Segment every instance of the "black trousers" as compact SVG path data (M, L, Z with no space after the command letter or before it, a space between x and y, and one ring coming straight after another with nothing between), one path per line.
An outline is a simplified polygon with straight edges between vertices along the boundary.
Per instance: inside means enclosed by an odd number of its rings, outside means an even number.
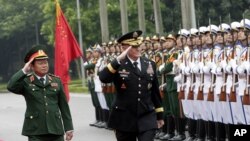
M139 132L130 132L118 131L116 130L115 132L117 140L118 141L137 141L136 139L138 139L138 141L150 141L154 141L155 131L157 130L153 129L151 130L150 130L143 132L137 133Z
M64 136L62 135L58 135L49 134L45 135L34 135L28 136L28 141L64 141Z

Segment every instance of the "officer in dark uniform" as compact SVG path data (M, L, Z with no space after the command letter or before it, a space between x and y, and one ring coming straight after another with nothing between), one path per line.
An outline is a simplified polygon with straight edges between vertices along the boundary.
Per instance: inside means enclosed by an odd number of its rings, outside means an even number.
M140 141L153 141L156 129L162 127L164 123L163 118L163 109L160 96L159 89L159 85L157 79L156 70L156 66L154 62L148 59L141 57L141 50L140 46L142 41L139 37L142 33L142 31L136 31L125 34L117 40L122 46L123 52L103 69L99 74L99 78L103 83L107 83L114 82L116 89L117 93L112 106L110 118L108 124L109 127L115 129L116 137L118 141L136 141L137 138Z
M48 57L44 51L44 47L41 45L35 45L26 55L24 61L26 63L24 67L11 77L10 81L8 82L7 89L13 93L23 95L25 99L27 107L26 109L25 116L22 133L23 135L28 136L28 141L64 141L64 133L66 133L66 140L68 141L72 139L73 135L73 125L70 111L69 106L66 99L61 80L57 77L48 73L49 68L48 61Z

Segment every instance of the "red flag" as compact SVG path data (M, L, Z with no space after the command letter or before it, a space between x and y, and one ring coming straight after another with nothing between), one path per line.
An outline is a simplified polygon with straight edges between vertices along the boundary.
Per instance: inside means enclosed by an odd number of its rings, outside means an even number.
M68 84L70 80L70 77L68 73L69 67L70 62L75 59L81 56L83 56L76 39L75 38L73 32L72 32L64 15L57 0L56 1L56 16L55 35L55 75L59 76L62 81L67 99L69 102L69 95Z

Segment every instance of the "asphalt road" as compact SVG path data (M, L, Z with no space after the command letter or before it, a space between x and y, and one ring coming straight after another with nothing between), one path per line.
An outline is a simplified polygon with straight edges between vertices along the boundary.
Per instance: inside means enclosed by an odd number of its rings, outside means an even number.
M97 127L90 127L89 124L94 121L94 109L91 102L90 95L82 94L71 94L71 99L69 103L73 120L74 128L74 136L72 141L101 141L99 140L108 141L115 141L114 132L109 130L96 128ZM27 141L27 137L21 135L21 133L24 117L25 108L26 108L25 102L23 97L21 96L9 93L0 93L0 141Z

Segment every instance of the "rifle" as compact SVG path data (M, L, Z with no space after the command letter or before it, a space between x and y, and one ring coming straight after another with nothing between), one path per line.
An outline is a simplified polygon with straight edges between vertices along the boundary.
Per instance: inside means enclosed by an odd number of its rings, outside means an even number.
M243 100L242 101L243 105L250 105L250 101L249 94L248 85L250 80L249 79L249 74L248 69L246 75L247 75L246 80L246 87L244 91ZM248 33L245 28L245 23L244 12L243 14L244 26L244 30L246 35L247 45L247 62L249 62L249 58L250 52L249 50L250 48L248 44Z
M214 78L214 74L211 74L212 79L211 77L212 80L209 90L207 98L207 101L214 101L214 97L213 86L215 79ZM211 21L209 17L210 32L210 34L212 41L212 45L213 43L213 36L211 32ZM211 60L213 60L213 50L212 48Z
M185 82L185 76L184 74L182 78L181 76L181 85L180 90L178 94L178 99L180 100L185 99L185 95L183 87L183 85ZM183 44L183 40L181 36L182 48L184 50ZM182 62L184 62L184 56L182 56ZM180 26L180 35L181 33L181 24Z
M226 96L227 98L226 92L226 88L225 87L227 86L225 86L227 78L227 73L226 75L225 71L221 72L223 73L224 86L221 87L221 92L219 97L219 101L226 101ZM224 44L225 40L224 42L224 31L223 33L222 29L223 31L222 24L220 24L220 27L221 32L223 39L223 43L222 44L224 52L223 50L223 57L222 55L223 59L225 59L226 53L225 55L226 52ZM220 23L221 23L221 16L220 18Z
M236 78L236 74L234 72L232 75L232 85L230 89L229 100L231 102L236 102L236 98L235 85L234 86ZM233 48L231 58L234 59L235 47L235 43L234 39L235 41L233 33L231 31L232 37L232 42L233 40L232 45ZM231 17L229 12L229 23L231 23Z
M165 57L163 51L164 50L162 46L162 52L161 50L162 54L162 64L166 63L165 62L165 58L163 57ZM160 95L163 99L164 95L164 88L163 86L160 90ZM165 80L164 79L164 74L162 74L161 77L161 85L163 85Z
M202 86L204 82L204 73L200 73L200 79L201 77L200 84L197 96L197 100L204 100L203 90L203 86ZM201 50L200 48L201 53L200 58L200 63L201 61L204 66L203 50L202 49L202 38L200 34L200 29L198 32L198 35L201 41L201 47L200 45ZM198 22L198 28L199 26L199 20Z
M191 83L189 89L189 91L187 99L190 100L194 100L193 84L194 82L194 73L191 73ZM194 60L194 58L193 60L193 55L188 58L190 58L190 60L187 60L191 62ZM192 47L193 45L191 37L192 36L190 31L190 35L191 45ZM191 55L191 53L189 54Z

